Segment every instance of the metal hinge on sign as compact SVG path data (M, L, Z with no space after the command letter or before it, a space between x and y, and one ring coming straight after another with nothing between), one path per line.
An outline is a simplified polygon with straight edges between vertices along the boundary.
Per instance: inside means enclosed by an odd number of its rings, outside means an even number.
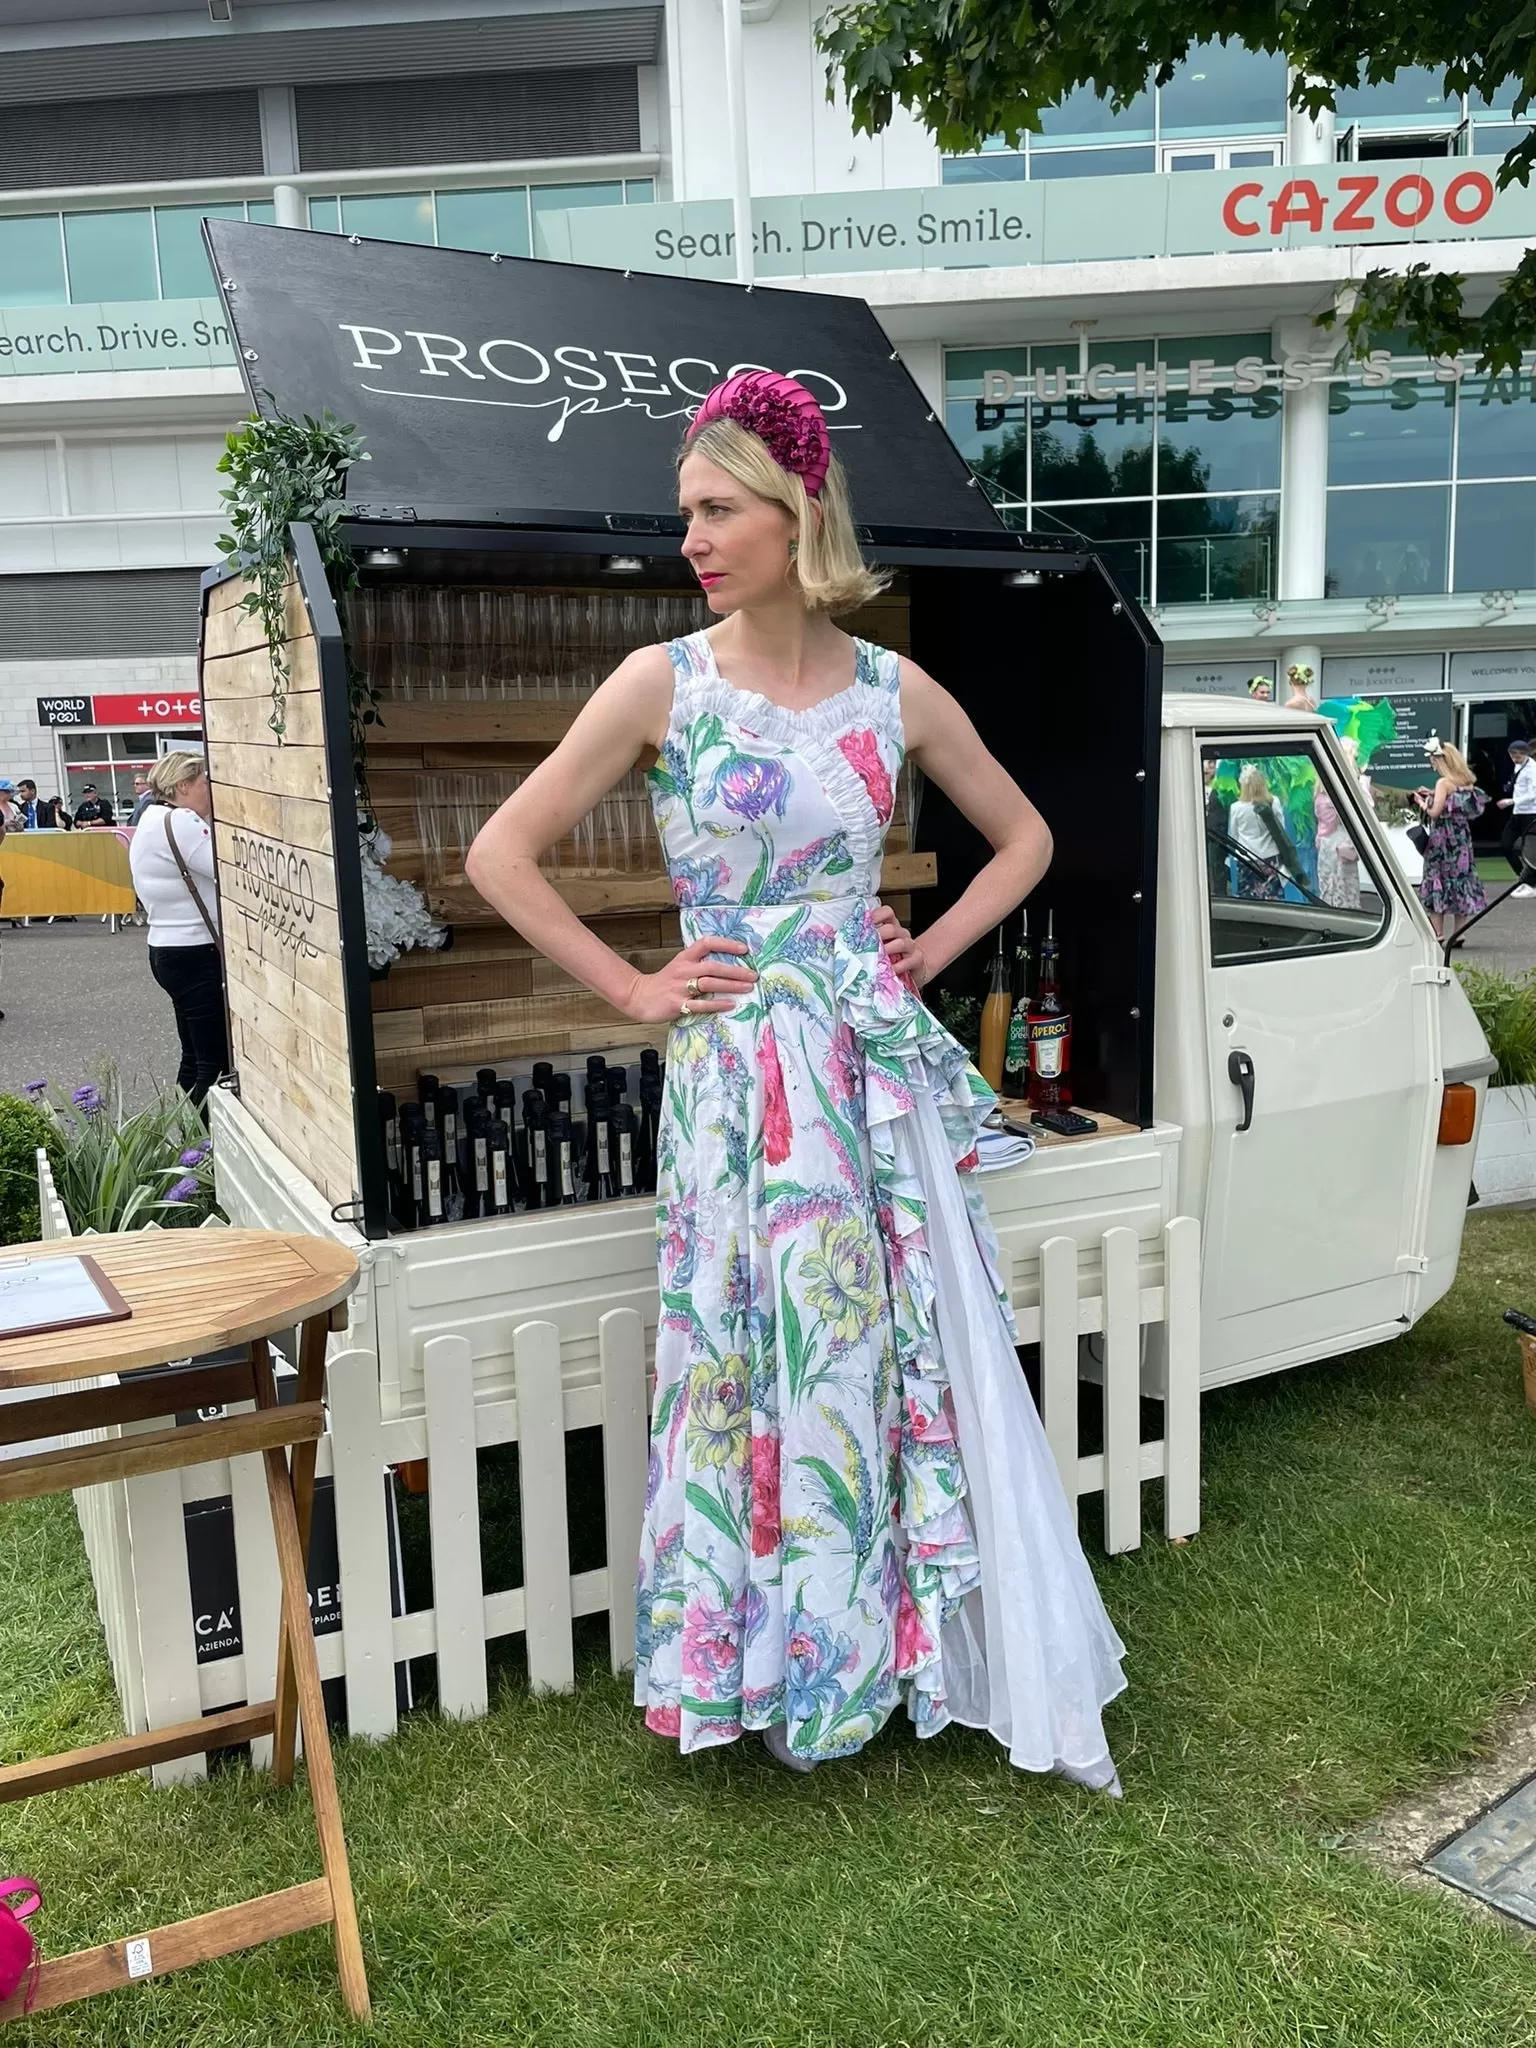
M1429 1262L1427 1256L1416 1254L1401 1254L1396 1261L1396 1270L1401 1273L1423 1273L1428 1270Z
M1411 970L1411 985L1446 985L1453 980L1452 970L1444 966L1415 965Z

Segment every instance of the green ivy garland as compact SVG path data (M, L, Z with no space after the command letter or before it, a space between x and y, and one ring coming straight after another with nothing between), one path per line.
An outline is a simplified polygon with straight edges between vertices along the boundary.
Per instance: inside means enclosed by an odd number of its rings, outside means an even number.
M359 584L356 559L338 529L346 512L345 484L352 463L369 460L358 429L325 411L320 418L257 414L229 435L218 468L230 481L221 494L231 529L217 542L226 567L255 585L240 602L246 611L259 617L267 640L272 679L272 711L268 722L281 745L284 739L290 671L286 653L285 589L289 579L288 535L295 521L312 527L333 597L339 602L347 664L352 755L360 802L367 809L365 727L378 722L377 694L353 659L342 600Z

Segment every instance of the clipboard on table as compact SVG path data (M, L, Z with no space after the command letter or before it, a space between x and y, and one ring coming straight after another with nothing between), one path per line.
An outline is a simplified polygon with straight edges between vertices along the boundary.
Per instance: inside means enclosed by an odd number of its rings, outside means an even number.
M44 1334L66 1329L131 1318L132 1309L95 1259L82 1252L63 1255L0 1260L0 1345L8 1338Z

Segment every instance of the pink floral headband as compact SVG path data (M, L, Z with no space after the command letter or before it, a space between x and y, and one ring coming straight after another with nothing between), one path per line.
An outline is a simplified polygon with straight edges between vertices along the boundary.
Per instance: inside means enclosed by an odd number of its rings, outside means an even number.
M799 476L809 497L817 497L826 478L831 456L830 438L822 411L813 394L796 380L770 371L752 370L735 375L712 388L699 405L688 431L689 440L712 421L727 417L762 440L772 458L784 469Z

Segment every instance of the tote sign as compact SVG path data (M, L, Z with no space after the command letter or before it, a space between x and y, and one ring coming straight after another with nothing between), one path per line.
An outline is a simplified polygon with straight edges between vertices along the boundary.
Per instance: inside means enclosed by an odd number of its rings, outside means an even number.
M517 522L565 516L584 524L613 515L676 516L675 454L698 402L720 378L750 366L788 372L816 394L851 482L855 517L872 528L1002 530L985 497L868 307L858 299L604 270L210 219L204 226L253 402L264 413L333 414L361 428L370 466L353 472L348 496L395 516Z

